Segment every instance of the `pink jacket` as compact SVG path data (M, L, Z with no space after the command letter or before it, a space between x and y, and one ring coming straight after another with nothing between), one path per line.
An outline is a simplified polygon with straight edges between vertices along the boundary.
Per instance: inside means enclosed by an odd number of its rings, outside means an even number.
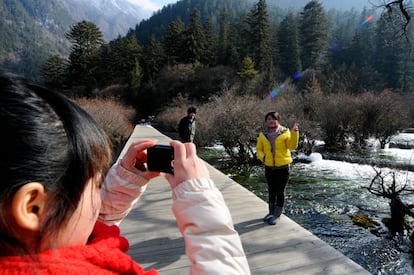
M192 263L190 274L235 274L239 275L250 274L248 263L238 234L234 228L231 215L221 193L211 179L202 178L187 181L180 184L172 191L173 204L172 209L177 221L179 229L185 240L186 252ZM105 180L102 190L102 204L99 219L109 225L115 224L119 225L142 195L146 188L147 179L132 173L117 164L111 168Z

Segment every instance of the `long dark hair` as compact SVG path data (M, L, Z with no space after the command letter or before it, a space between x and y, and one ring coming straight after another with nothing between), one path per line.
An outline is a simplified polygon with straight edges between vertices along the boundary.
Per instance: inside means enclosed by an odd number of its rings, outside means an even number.
M29 83L17 76L2 74L0 78L0 129L2 130L0 160L0 250L0 254L20 254L28 252L28 248L15 237L15 230L7 223L7 213L14 195L19 188L30 182L39 182L43 184L48 196L45 218L41 221L40 231L37 240L37 252L42 241L49 239L63 227L76 209L88 181L100 173L104 176L111 161L109 141L104 133L90 115L72 101L60 94Z

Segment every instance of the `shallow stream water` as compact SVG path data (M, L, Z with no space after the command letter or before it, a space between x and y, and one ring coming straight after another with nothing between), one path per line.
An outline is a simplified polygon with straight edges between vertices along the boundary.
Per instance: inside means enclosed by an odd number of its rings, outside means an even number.
M375 173L373 166L343 161L324 159L321 154L315 153L311 155L311 163L303 163L299 162L292 165L290 181L286 191L285 215L289 217L337 249L373 274L414 274L413 261L411 253L412 245L407 236L392 236L381 220L390 216L389 203L387 199L373 195L367 189ZM220 151L219 147L199 150L200 156L204 158L217 168L228 174L232 178L267 202L266 182L264 176L264 169L260 166L250 167L248 172L242 173L240 169L222 170L220 163L223 159L223 155L211 153ZM392 162L414 163L414 150L388 149L371 152L370 159L386 159ZM350 216L354 214L365 214L379 224L375 228L367 229L353 223ZM381 168L385 172L396 171L398 181L414 185L414 173L406 170L397 170L393 168ZM414 203L414 198L405 197L405 201Z

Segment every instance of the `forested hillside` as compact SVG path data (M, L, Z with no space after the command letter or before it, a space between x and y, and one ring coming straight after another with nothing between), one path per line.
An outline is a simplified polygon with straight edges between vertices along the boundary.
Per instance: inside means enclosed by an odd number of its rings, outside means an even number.
M239 87L241 94L253 94L261 98L276 88L277 84L291 79L299 90L308 89L310 85L330 93L337 92L359 93L372 90L376 91L389 90L403 92L412 91L414 85L412 52L410 48L411 33L407 31L406 36L400 34L391 16L399 17L398 13L382 14L377 10L350 11L325 10L319 1L312 0L299 12L272 9L262 0L249 7L247 1L230 0L220 1L183 0L164 8L150 19L143 22L128 34L107 44L103 42L96 27L86 22L80 24L81 28L74 35L75 48L68 60L69 74L65 79L86 89L86 94L90 94L93 89L101 89L114 84L128 85L124 92L128 100L141 99L136 105L144 115L155 112L166 102L170 102L179 94L198 100L204 100L221 93L224 83L228 87ZM89 49L83 49L85 42L80 38L91 30L99 38L87 44ZM65 63L51 59L48 68L57 68L53 65ZM52 84L57 81L46 77L47 81Z
M151 36L158 38L161 38L169 23L179 18L180 18L185 26L189 23L191 13L195 8L199 11L201 23L203 22L208 18L213 26L218 26L220 18L220 13L225 10L230 21L232 21L248 11L252 5L252 1L244 0L182 0L174 4L170 4L164 7L153 15L153 16L146 20L141 21L136 27L135 32L140 42L146 44Z
M64 55L68 54L69 45L64 36L68 26L73 22L69 14L60 6L56 0L44 1L24 0L26 1L12 0L4 0L0 9L0 64L3 69L25 75L39 75L38 69L42 66L50 53L52 52ZM39 77L34 77L34 79L39 79Z
M187 25L190 18L190 11L197 9L200 13L200 18L202 22L209 18L214 26L218 26L220 11L225 9L230 22L232 22L241 15L247 13L249 10L257 1L253 0L227 0L223 1L217 0L210 0L206 1L202 0L180 0L176 3L167 5L157 12L151 17L139 23L135 31L140 42L146 43L152 35L158 38L162 35L167 25L178 17ZM297 12L302 9L310 0L267 0L269 17L276 22L280 22L289 11L293 11ZM339 11L347 12L355 7L355 10L359 12L363 9L364 5L369 8L374 6L367 1L361 0L335 1L327 0L321 1L321 3L327 10L332 9Z
M380 91L387 90L407 93L413 90L414 84L413 70L414 66L410 42L413 38L411 32L401 34L393 19L400 19L398 13L381 14L378 10L349 11L325 10L319 1L311 0L300 12L272 8L263 0L252 4L247 1L231 0L190 1L184 0L165 7L150 19L142 22L125 36L106 43L101 30L93 22L83 21L66 31L66 37L72 48L68 55L52 52L45 64L35 67L43 72L42 77L46 84L70 93L76 88L76 94L91 96L99 90L119 84L121 96L138 108L143 115L158 112L165 102L171 102L180 94L192 100L205 101L227 89L237 88L240 94L249 94L263 98L283 82L290 81L301 91L310 87L330 93L344 92L357 94L366 91ZM21 60L28 56L23 54L13 60ZM41 47L36 57L41 56L45 47ZM23 51L29 51L31 47L25 47Z
M369 8L376 4L376 0L372 1L364 0L348 0L344 1L336 0L320 0L320 2L327 11L331 9L346 11L353 9L360 11L365 7ZM289 9L300 10L310 1L306 0L268 0L267 2L270 8L276 6L285 9Z

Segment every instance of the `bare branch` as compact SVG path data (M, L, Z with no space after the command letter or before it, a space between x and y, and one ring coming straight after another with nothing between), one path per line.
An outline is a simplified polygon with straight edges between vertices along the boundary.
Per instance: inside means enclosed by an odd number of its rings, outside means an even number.
M390 19L390 21L398 15L394 13L394 11L398 11L402 17L400 22L397 24L401 23L401 36L404 36L408 42L409 38L408 33L408 27L411 21L411 17L409 12L408 11L409 7L405 1L406 0L402 0L388 1L382 0L382 4L376 5L371 2L373 1L369 1L372 5L378 8L383 8L384 10L383 15L387 15Z

